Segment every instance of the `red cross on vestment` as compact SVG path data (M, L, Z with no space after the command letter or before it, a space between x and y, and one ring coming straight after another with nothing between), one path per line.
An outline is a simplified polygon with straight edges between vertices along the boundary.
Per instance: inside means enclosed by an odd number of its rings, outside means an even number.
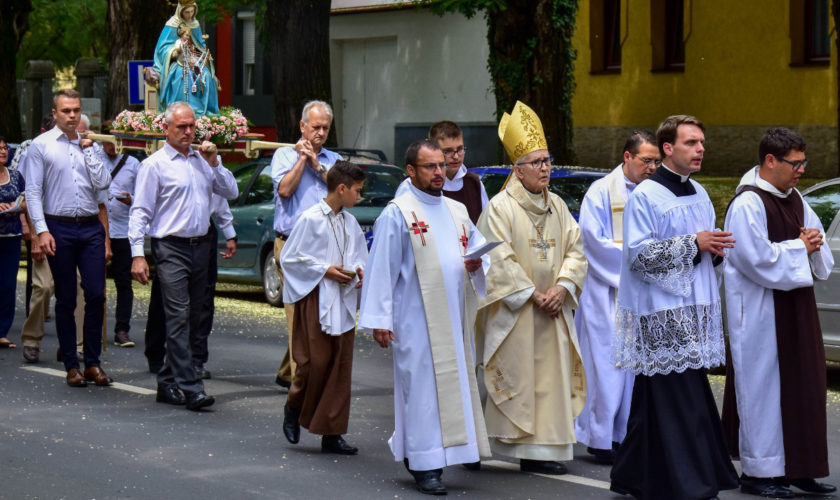
M468 246L468 237L466 231L465 225L462 224L463 235L459 237L459 239L464 248L465 252Z
M416 213L412 211L412 215L415 221L411 224L411 228L414 234L419 235L423 246L426 246L426 242L423 233L427 232L430 227L424 222L418 220Z

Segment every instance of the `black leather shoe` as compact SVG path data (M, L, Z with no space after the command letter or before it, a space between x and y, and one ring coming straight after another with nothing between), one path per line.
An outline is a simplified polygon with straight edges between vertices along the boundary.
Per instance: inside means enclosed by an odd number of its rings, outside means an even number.
M295 444L299 443L300 434L299 411L292 408L287 404L284 407L284 412L283 431L285 436L290 443Z
M330 453L344 455L354 455L358 453L358 448L348 445L341 435L323 435L321 443L321 449L323 453Z
M199 379L211 379L211 373L201 365L195 367L196 374Z
M830 484L817 482L813 479L799 479L795 480L789 480L790 484L798 489L808 493L825 495L833 493L836 491L836 487Z
M523 472L529 472L553 475L562 475L568 473L566 466L561 463L553 461L545 461L524 459L520 459L520 470Z
M278 374L275 379L275 383L278 385L287 389L291 387L291 381L286 380L281 377Z
M156 401L176 405L185 405L185 398L182 392L176 386L166 386L158 385L157 390Z
M421 472L415 471L413 473L415 477L416 485L417 490L424 494L433 495L447 495L447 491L440 478L440 473L436 471L425 471Z
M481 469L481 463L482 462L478 461L476 462L466 463L462 463L462 466L468 470L473 471L480 471Z
M740 479L741 485L741 492L748 494L764 497L773 498L791 498L795 496L791 490L769 478L758 478L752 477L742 474Z
M187 410L197 411L203 408L208 407L214 404L215 400L213 396L208 395L203 391L198 391L200 392L190 393L185 395L185 402Z
M587 447L587 453L593 456L596 462L600 464L610 465L614 463L616 455L615 451L611 449L600 449L589 447Z

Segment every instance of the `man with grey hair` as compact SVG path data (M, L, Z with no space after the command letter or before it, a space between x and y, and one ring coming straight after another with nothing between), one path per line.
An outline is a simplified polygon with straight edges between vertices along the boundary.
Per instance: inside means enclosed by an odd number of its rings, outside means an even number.
M300 213L316 204L327 195L326 176L327 172L337 160L342 159L339 155L323 147L329 135L334 112L329 104L323 101L313 100L306 103L303 108L300 123L301 137L294 146L278 149L272 158L271 171L274 187L275 210L274 223L275 237L274 255L278 273L282 273L278 259L286 240ZM292 329L294 309L293 304L284 304L290 341L275 380L277 384L287 388L290 386L295 366L291 356Z
M204 392L204 386L193 365L190 343L190 332L198 328L201 305L205 298L208 275L210 247L216 243L208 238L211 198L213 193L227 199L237 197L238 189L233 175L222 166L214 144L204 140L197 152L191 148L195 133L195 115L189 104L179 101L169 105L165 113L164 131L167 143L143 162L136 178L134 202L130 210L128 235L131 248L133 277L143 285L149 282L149 268L144 256L144 236L148 230L162 296L167 335L165 364L158 374L157 401L186 407L195 411L213 404L215 399Z

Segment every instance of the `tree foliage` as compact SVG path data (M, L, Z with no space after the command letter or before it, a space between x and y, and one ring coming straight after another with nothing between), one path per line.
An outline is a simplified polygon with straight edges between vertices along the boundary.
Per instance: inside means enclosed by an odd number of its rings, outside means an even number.
M15 74L15 56L28 25L29 15L32 7L30 0L21 0L13 2L0 2L0 53L5 54L0 60L0 95L4 96L0 101L0 134L4 135L8 141L18 141L22 139L19 117L19 105Z
M52 60L57 69L72 66L79 57L94 57L107 62L109 44L106 18L107 0L32 0L32 11L29 16L29 29L23 38L17 57L17 74L21 75L25 62L32 59Z
M523 101L539 113L550 149L558 164L573 164L571 102L574 89L573 71L576 54L571 42L577 10L577 0L430 0L429 5L435 14L458 13L471 17L480 12L484 13L487 23L489 52L488 67L494 86L498 119L506 111L510 111L517 100Z

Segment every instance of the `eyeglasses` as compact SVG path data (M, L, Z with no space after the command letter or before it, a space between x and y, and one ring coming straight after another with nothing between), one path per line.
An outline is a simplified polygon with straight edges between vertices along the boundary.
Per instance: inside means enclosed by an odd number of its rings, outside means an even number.
M451 158L455 156L456 155L461 156L466 152L467 148L462 146L461 146L456 149L446 149L442 150L443 153L446 158Z
M6 146L0 146L0 151L9 151L9 148Z
M778 155L773 155L777 160L781 161L790 165L795 172L800 169L805 170L807 167L809 160L806 158L802 160L790 161Z
M526 165L530 167L535 170L542 168L542 166L546 166L550 168L553 161L553 157L549 156L549 157L540 158L529 162L520 162L516 164L522 166Z
M658 160L658 158L640 157L642 158L639 158L642 163L647 166L653 166ZM637 153L636 155L633 155L633 159L634 158L638 157Z
M429 163L425 164L420 164L415 166L418 167L423 168L430 171L434 171L438 169L444 170L445 171L447 167L446 163Z

